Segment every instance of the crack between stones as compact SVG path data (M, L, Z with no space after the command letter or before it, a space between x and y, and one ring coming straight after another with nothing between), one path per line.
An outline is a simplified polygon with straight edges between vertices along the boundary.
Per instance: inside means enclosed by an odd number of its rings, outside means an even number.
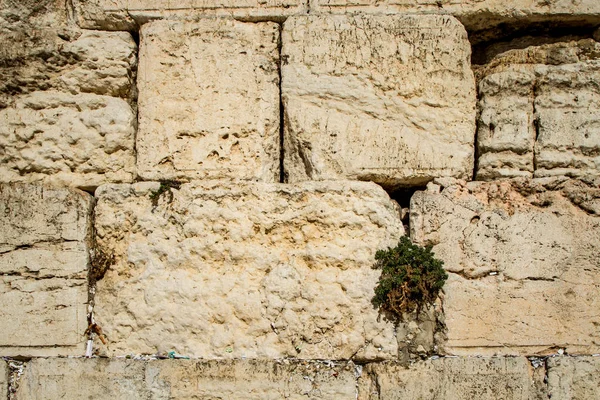
M284 160L285 155L284 142L285 120L285 113L282 88L282 66L283 60L282 51L283 43L282 39L283 29L283 23L278 23L279 28L278 49L278 76L279 80L278 84L279 96L279 147L280 145L279 154L279 183L287 183Z

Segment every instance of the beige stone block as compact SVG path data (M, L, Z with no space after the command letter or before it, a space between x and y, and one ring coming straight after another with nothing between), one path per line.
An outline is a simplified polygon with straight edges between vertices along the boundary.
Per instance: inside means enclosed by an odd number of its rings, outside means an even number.
M97 190L96 225L97 239L104 252L115 256L115 263L97 285L95 315L110 343L100 351L111 356L175 351L179 354L205 358L262 358L295 357L305 359L386 359L398 355L393 323L380 320L370 301L380 272L372 269L375 250L396 244L403 231L398 208L381 188L372 183L350 182L316 182L293 185L251 183L233 184L215 181L184 184L178 189L171 189L158 196L159 183L102 186Z
M141 33L139 81L139 131L137 137L138 173L145 179L199 178L204 179L235 179L274 182L279 180L279 127L278 26L274 23L246 23L228 19L204 19L198 22L182 22L158 21L145 25Z
M88 281L87 276L89 261L88 249L91 227L92 197L80 191L25 184L0 185L0 223L3 227L0 237L0 327L0 353L4 356L31 356L82 355L84 351L85 331L87 324Z
M136 116L129 105L125 100L108 96L101 96L90 94L70 94L53 91L33 93L22 97L11 107L0 110L0 144L5 150L0 156L0 182L29 182L40 181L53 184L74 186L92 190L104 182L127 182L133 179L135 171L134 144Z
M442 358L414 363L407 367L392 363L367 364L359 381L359 392L358 399L363 400L437 399L467 400L472 399L516 399L527 400L535 398L534 374L526 358Z
M152 361L113 359L55 359L33 359L27 367L17 394L19 399L76 399L80 398L161 399L221 398L232 399L305 399L356 399L355 365L351 363L311 362L280 360L276 361L236 360L201 361L175 360L156 360Z
M474 135L475 131L475 93L474 80L470 65L470 47L465 30L456 19L445 16L425 16L363 15L341 16L321 15L289 18L284 24L282 58L282 89L285 117L285 171L289 181L340 179L371 180L390 188L410 184L421 184L438 176L469 177L472 173Z
M556 399L570 399L575 400L594 399L598 397L600 382L600 357L565 357L555 357L549 358L547 362L548 368L548 390L549 398Z
M600 263L597 256L600 239L600 218L591 207L581 207L580 198L599 199L600 193L594 186L567 180L521 180L484 183L480 182L447 184L441 192L416 192L411 201L411 238L421 244L432 244L435 254L443 260L450 276L444 288L444 309L448 340L444 351L450 354L468 355L481 354L544 354L556 352L557 348L566 348L569 353L590 353L600 351L600 337L597 329L600 319L596 311L599 306L599 279ZM573 190L580 190L580 195L574 195Z
M600 59L583 63L548 67L538 84L539 88L535 101L536 115L539 121L539 131L535 149L536 169L535 176L565 175L575 177L590 175L600 175L600 116L597 110L600 106L600 89L596 86L600 78Z
M477 145L479 158L478 162L477 179L484 180L519 176L532 177L534 168L534 145L536 138L536 132L534 122L533 96L535 77L533 72L525 70L509 70L486 76L479 84L479 106Z
M169 0L74 0L74 7L79 25L84 28L110 30L125 30L132 29L150 20L159 19L190 19L207 16L216 17L222 17L226 16L251 20L282 20L290 15L306 13L308 9L308 0L181 0L176 2Z
M597 22L600 14L600 4L595 0L583 0L579 1L565 0L556 0L549 2L534 0L313 0L311 7L311 13L353 13L358 12L383 14L396 13L433 13L454 15L466 26L469 31L484 31L502 24L530 23L548 20L576 21L580 24Z

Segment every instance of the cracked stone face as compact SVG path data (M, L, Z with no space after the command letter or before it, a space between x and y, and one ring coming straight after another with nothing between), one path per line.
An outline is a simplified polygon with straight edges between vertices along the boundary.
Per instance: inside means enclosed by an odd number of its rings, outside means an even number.
M372 183L354 182L309 182L299 185L249 183L197 182L164 192L156 199L159 183L142 183L131 185L108 185L98 188L95 226L99 245L105 253L115 255L115 263L97 284L94 314L110 343L100 351L111 356L175 351L179 354L207 358L268 358L295 357L305 359L388 359L396 357L398 347L393 323L380 319L370 301L380 271L372 269L375 250L395 245L404 231L397 206L380 187Z
M600 191L595 183L586 183L561 178L556 179L491 182L450 183L440 191L440 186L432 184L429 191L417 192L411 200L411 238L421 244L431 244L436 255L443 260L450 276L445 286L444 309L448 340L444 350L451 354L541 354L554 352L563 347L570 354L588 354L600 351L599 317L596 311L600 305L600 261L597 256L597 245L600 241Z
M88 281L87 276L89 259L88 252L91 225L92 197L86 193L74 190L53 188L29 184L2 184L0 188L0 233L0 327L0 355L6 356L67 355L83 355L84 332L87 326Z

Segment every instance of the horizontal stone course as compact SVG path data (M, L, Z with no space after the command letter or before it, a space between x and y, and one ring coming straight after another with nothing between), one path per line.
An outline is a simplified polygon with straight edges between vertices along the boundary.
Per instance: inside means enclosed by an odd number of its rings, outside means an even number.
M93 200L90 195L76 190L60 189L28 184L2 184L0 188L0 224L4 227L0 232L0 329L0 356L31 356L82 355L84 351L85 332L87 321L89 246L91 238L91 217Z
M379 272L372 269L375 251L395 244L403 232L399 211L384 191L375 184L358 182L311 182L298 185L210 182L197 181L161 191L159 183L102 186L98 189L95 226L100 250L115 257L115 262L97 285L95 300L96 321L108 338L108 347L99 344L102 355L146 354L173 351L183 355L207 358L272 358L281 357L351 359L380 359L397 357L397 345L392 322L381 320L370 302Z

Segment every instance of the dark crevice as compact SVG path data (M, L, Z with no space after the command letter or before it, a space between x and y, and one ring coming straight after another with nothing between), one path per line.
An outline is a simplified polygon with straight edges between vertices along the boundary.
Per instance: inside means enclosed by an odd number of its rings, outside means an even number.
M6 362L8 367L7 398L9 400L13 400L17 399L17 392L19 387L20 381L26 367L26 363L31 359L26 357L12 357L10 358L3 358Z
M418 191L422 191L426 189L426 187L414 187L398 188L391 190L384 188L392 200L396 201L400 207L401 216L400 215L406 234L406 235L410 237L410 204L413 194Z
M482 36L481 32L469 32L469 39L472 45L472 52L471 61L473 65L484 65L490 61L499 54L512 49L522 49L533 46L584 39L593 38L594 33L600 24L586 21L573 22L565 21L542 21L530 23L512 24L503 23L494 28L494 34Z
M279 183L286 183L287 179L286 178L284 158L285 154L284 143L285 117L285 113L284 106L282 88L282 45L283 23L279 23L278 53L278 73L279 83L278 87L279 91L279 147L280 145L279 154Z

